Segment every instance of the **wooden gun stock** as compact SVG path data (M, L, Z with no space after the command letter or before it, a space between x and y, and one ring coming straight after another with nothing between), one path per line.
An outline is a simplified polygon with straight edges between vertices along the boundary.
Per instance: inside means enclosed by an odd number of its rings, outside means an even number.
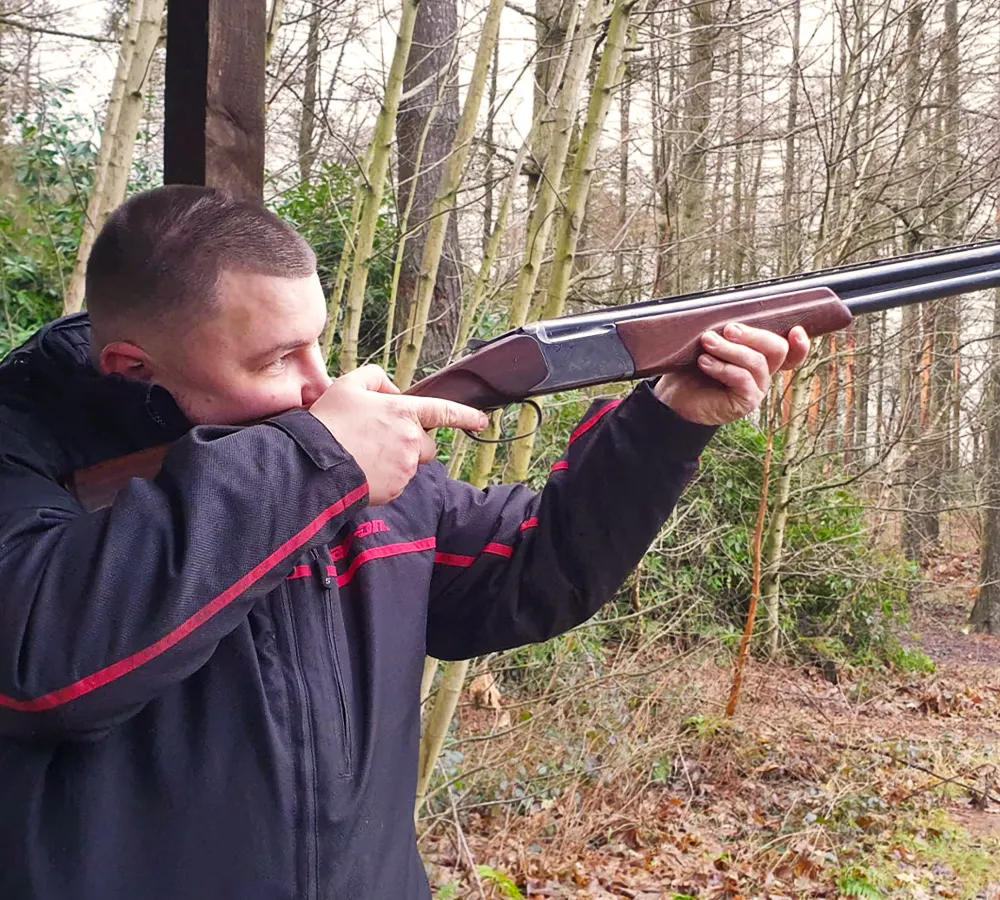
M133 478L153 478L159 472L170 445L162 445L113 459L76 471L65 479L64 485L77 499L83 508L89 512L110 506L118 492Z

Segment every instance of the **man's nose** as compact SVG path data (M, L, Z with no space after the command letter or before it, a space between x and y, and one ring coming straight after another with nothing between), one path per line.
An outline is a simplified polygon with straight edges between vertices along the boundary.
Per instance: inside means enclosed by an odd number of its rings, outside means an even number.
M333 382L327 371L321 354L317 352L311 356L309 365L305 373L305 378L302 389L302 405L307 408L313 404Z

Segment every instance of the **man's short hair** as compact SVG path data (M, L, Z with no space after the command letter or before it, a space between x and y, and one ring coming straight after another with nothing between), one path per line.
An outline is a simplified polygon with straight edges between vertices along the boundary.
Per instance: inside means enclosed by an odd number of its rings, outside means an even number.
M171 330L178 326L185 327L209 314L217 301L216 287L223 270L290 278L307 277L316 271L316 256L306 241L293 227L259 204L236 200L221 190L201 186L172 185L136 194L111 213L95 241L86 269L86 302L93 328L104 340L128 339L148 330L150 325Z

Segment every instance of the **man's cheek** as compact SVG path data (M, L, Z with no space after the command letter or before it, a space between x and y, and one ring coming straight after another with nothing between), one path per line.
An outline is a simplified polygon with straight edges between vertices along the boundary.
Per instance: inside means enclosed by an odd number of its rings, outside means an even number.
M262 419L301 407L301 393L291 388L286 388L279 390L272 387L261 387L245 393L241 400L241 405L246 413L246 419Z

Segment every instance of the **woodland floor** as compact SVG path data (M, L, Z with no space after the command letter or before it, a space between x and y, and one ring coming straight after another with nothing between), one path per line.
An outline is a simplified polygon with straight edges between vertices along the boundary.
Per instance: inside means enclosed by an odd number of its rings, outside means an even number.
M539 708L494 696L489 710L467 704L460 723L463 767L505 773L493 801L459 817L460 802L428 827L420 844L439 898L727 898L984 898L1000 900L1000 779L996 752L1000 738L1000 638L965 633L978 563L970 554L936 559L927 571L929 582L900 636L906 646L924 651L936 664L934 673L843 671L833 685L815 669L751 665L735 720L721 717L731 675L721 656L688 654L684 665L665 665L655 676L602 707L599 687L551 705L546 719ZM580 772L573 742L582 742L593 765L588 776L566 775L560 790L512 803L510 798L519 777L552 771ZM583 709L592 716L590 724L571 736L572 720ZM498 727L510 735L485 742L474 739ZM597 726L623 709L619 729ZM538 780L524 777L527 794ZM462 801L460 780L451 791Z

